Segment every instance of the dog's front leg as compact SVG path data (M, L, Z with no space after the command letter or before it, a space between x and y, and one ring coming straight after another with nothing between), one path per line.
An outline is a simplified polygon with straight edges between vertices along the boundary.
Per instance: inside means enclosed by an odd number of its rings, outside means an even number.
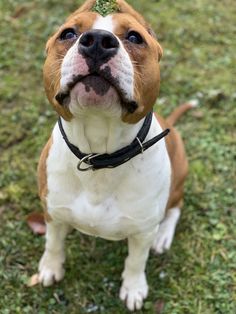
M125 262L125 266L124 270L122 274L123 281L122 286L120 292L120 296L121 300L125 301L127 306L130 311L138 310L142 307L143 301L147 296L148 292L148 287L146 279L145 269L146 263L149 253L150 248L155 237L155 232L145 234L139 234L128 238L128 246L129 254Z
M39 266L39 281L45 286L50 286L55 281L60 281L64 275L64 271L63 264L65 260L64 245L64 241L67 234L69 230L69 226L65 224L58 223L51 221L53 222L47 223L46 240L45 251L40 261Z

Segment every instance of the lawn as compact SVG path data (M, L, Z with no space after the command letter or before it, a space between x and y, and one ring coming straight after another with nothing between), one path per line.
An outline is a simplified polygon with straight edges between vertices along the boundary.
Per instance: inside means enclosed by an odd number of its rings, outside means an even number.
M171 250L160 256L151 255L146 269L151 290L142 310L136 313L175 314L236 314L236 210L235 206L236 166L236 71L235 63L236 39L236 8L234 0L199 0L195 1L183 0L137 1L129 0L151 23L164 50L164 55L161 64L162 81L160 95L155 109L165 116L180 103L192 99L199 100L199 107L185 115L177 126L184 139L190 164L190 171L186 186L184 209ZM62 282L50 288L27 287L28 278L37 271L37 265L44 248L44 238L33 234L27 226L26 218L29 213L42 210L37 194L36 169L40 152L50 133L57 117L46 100L42 82L42 68L44 60L44 46L48 37L81 2L73 0L62 1L56 0L1 0L0 5L0 179L0 314L25 313L35 314L52 313L68 313L73 314L94 313L123 314L128 312L118 298L120 276L127 251L125 242L112 242L93 238L74 232L67 237L67 249L66 276Z

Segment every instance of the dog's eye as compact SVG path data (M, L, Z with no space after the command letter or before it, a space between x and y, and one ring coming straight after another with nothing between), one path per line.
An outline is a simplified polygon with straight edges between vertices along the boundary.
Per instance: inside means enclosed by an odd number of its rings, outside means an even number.
M141 35L138 32L134 31L130 31L127 36L127 40L135 44L141 44L143 43L143 39Z
M78 36L78 35L75 31L74 29L70 28L66 29L61 33L61 34L59 38L63 41L64 40L73 40L77 38Z

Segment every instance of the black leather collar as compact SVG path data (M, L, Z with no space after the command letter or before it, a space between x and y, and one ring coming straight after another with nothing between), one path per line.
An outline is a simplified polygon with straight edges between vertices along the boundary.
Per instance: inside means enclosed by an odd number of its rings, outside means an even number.
M149 131L151 125L153 113L151 111L145 119L142 127L135 138L132 143L123 148L118 150L113 153L109 154L95 154L97 153L86 154L81 152L78 147L69 142L62 125L61 117L58 118L58 123L60 131L67 145L73 154L80 160L77 167L79 171L96 170L106 168L114 168L128 161L137 155L143 152L156 143L164 137L170 132L170 129L167 129L148 141L144 142L145 139ZM87 164L89 167L82 167L83 163Z

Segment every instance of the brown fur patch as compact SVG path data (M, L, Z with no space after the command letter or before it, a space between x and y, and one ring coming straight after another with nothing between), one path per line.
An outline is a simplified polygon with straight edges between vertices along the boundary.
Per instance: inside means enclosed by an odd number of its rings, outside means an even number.
M50 137L42 152L40 157L37 171L38 177L38 190L39 194L44 210L44 217L47 222L50 222L52 219L47 210L46 202L46 198L48 193L47 180L47 160L51 146L52 146L52 137Z
M181 208L183 201L184 185L184 181L188 173L188 162L186 156L183 142L179 134L176 129L160 116L156 114L157 119L163 129L170 128L170 133L165 138L167 149L171 163L172 173L171 187L169 199L167 205L167 210L174 207L178 207Z

